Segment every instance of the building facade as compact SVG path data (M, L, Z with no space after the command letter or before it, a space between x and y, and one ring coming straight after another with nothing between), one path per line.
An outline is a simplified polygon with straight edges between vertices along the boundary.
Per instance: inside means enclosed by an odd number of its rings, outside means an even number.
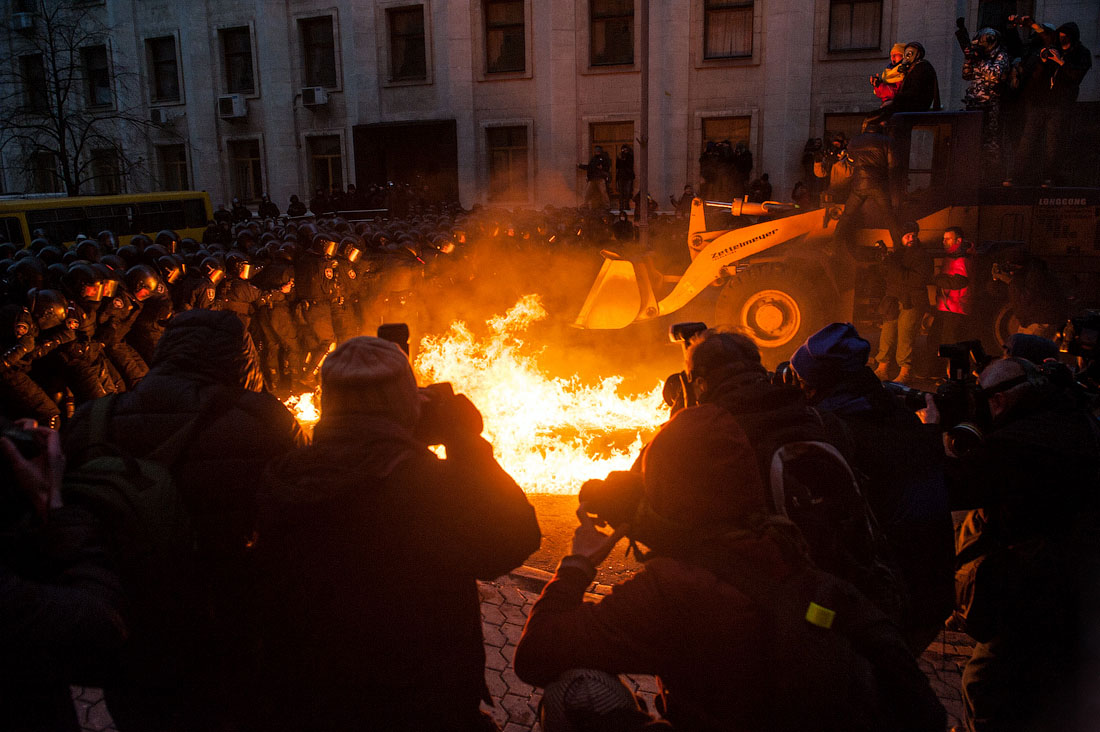
M307 198L315 187L411 181L468 206L478 203L513 206L578 205L584 192L584 172L577 169L598 143L611 152L636 141L640 126L641 35L637 0L84 0L109 29L109 40L83 58L87 96L119 96L118 106L138 110L150 124L125 139L127 173L97 177L96 190L206 189L217 202L237 197L252 203L265 191L284 209L291 193ZM963 94L962 57L954 36L956 16L965 18L971 31L1011 12L1026 13L1056 25L1074 19L1091 51L1100 51L1100 4L1093 0L954 0L936 3L905 0L650 0L649 170L651 194L661 202L698 178L699 155L707 140L745 141L755 159L754 177L767 171L781 199L804 174L800 164L805 143L829 130L852 131L878 104L867 79L885 66L892 43L919 39L937 71L944 108L960 108ZM29 191L49 186L48 176L28 174L12 161L19 148L4 147L4 192ZM20 63L18 27L42 0L7 0L11 20L5 50L11 63ZM1100 69L1086 76L1080 99L1100 101ZM134 79L132 84L114 83L123 69Z

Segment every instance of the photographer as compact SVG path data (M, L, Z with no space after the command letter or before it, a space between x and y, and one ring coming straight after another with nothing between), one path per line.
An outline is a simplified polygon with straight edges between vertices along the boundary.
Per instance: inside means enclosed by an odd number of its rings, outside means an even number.
M979 641L962 677L969 730L1091 730L1096 720L1087 714L1084 694L1094 692L1095 652L1085 641L1096 626L1100 553L1096 538L1100 524L1096 484L1100 453L1096 423L1066 391L1056 388L1035 365L1016 357L994 361L980 373L977 398L986 404L991 419L982 442L947 464L948 485L953 508L970 510L957 535L956 617L966 632ZM939 422L937 406L930 398L926 421Z
M589 729L642 730L632 703L607 704L618 673L654 673L660 676L662 714L678 731L844 729L943 730L944 714L894 628L850 587L814 568L799 530L789 521L768 513L765 485L757 472L743 468L755 461L754 448L733 416L714 404L684 409L659 431L643 454L641 473L612 473L616 491L633 497L634 510L607 513L588 483L582 490L580 521L572 547L532 610L514 656L516 675L531 684L546 686L543 725L546 732ZM584 603L584 592L600 564L624 534L648 547L643 569L598 603ZM807 596L833 606L846 620L846 630L830 632L807 621ZM571 696L588 702L575 704L567 724L551 717L552 701ZM616 527L610 536L598 531L590 512ZM853 602L842 609L834 603L843 597Z
M861 488L888 543L910 601L901 626L913 655L919 655L939 632L952 609L953 548L952 526L943 471L943 455L938 429L924 427L914 413L893 399L866 364L871 348L850 323L832 323L811 336L792 356L791 363L809 403L830 419L826 423L837 427L855 469L861 476Z
M982 28L971 42L963 48L965 58L961 78L970 82L963 101L967 111L982 111L982 148L987 176L1001 176L1001 120L1002 102L1010 69L1010 60L1003 46L1000 33L992 28Z
M1080 30L1075 22L1065 23L1052 32L1029 17L1010 17L1016 25L1027 25L1041 39L1043 46L1022 90L1024 105L1024 125L1011 177L1005 184L1021 183L1032 184L1038 179L1046 186L1066 183L1061 168L1065 147L1063 141L1067 136L1072 111L1078 96L1082 79L1092 67L1092 53L1080 41Z
M0 442L0 463L4 468L0 498L0 646L0 715L4 728L18 732L80 730L68 685L76 683L98 684L126 635L120 616L121 592L119 581L90 513L63 504L60 491L65 462L57 431L36 427L29 419L6 428Z
M394 343L374 337L356 337L343 343L323 362L321 418L314 430L314 443L272 464L258 544L270 593L263 622L273 717L265 721L264 729L336 732L343 730L485 730L478 702L491 700L484 679L484 650L476 579L490 580L514 568L539 547L540 535L534 512L520 488L494 460L491 445L481 437L482 416L468 399L439 384L419 390L406 354ZM426 446L443 443L447 460L438 460Z

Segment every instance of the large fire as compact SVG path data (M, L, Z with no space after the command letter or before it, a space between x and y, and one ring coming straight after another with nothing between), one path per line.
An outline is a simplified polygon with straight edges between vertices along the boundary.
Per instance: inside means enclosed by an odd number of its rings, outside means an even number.
M484 436L494 445L495 457L528 493L575 494L586 479L605 476L609 471L628 469L644 443L666 417L659 383L648 394L620 395L621 377L613 376L588 384L576 376L567 379L548 376L536 361L544 349L530 347L521 337L533 323L548 317L537 296L525 296L505 314L488 320L489 335L478 339L464 322L454 323L444 335L423 337L414 366L421 384L449 381L456 392L465 394L481 409L485 424ZM305 393L286 402L303 424L312 425L318 417L313 396Z

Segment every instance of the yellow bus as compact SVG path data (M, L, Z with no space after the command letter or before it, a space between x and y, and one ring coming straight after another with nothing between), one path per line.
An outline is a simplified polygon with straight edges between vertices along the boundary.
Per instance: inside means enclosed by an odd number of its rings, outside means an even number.
M173 230L182 238L200 238L213 214L209 196L206 192L192 191L165 192L71 197L56 196L0 198L0 238L22 247L32 241L31 231L43 229L51 243L70 245L80 233L93 238L101 231L110 230L116 235L120 245L127 243L134 234L154 235L161 230Z

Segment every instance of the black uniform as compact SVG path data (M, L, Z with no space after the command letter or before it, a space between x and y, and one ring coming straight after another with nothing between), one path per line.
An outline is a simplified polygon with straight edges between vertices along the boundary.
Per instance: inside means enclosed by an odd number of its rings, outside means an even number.
M110 361L124 379L127 390L132 389L148 372L148 365L135 348L124 340L130 332L142 312L142 304L123 289L118 289L114 297L101 303L98 328L95 337L102 343Z

